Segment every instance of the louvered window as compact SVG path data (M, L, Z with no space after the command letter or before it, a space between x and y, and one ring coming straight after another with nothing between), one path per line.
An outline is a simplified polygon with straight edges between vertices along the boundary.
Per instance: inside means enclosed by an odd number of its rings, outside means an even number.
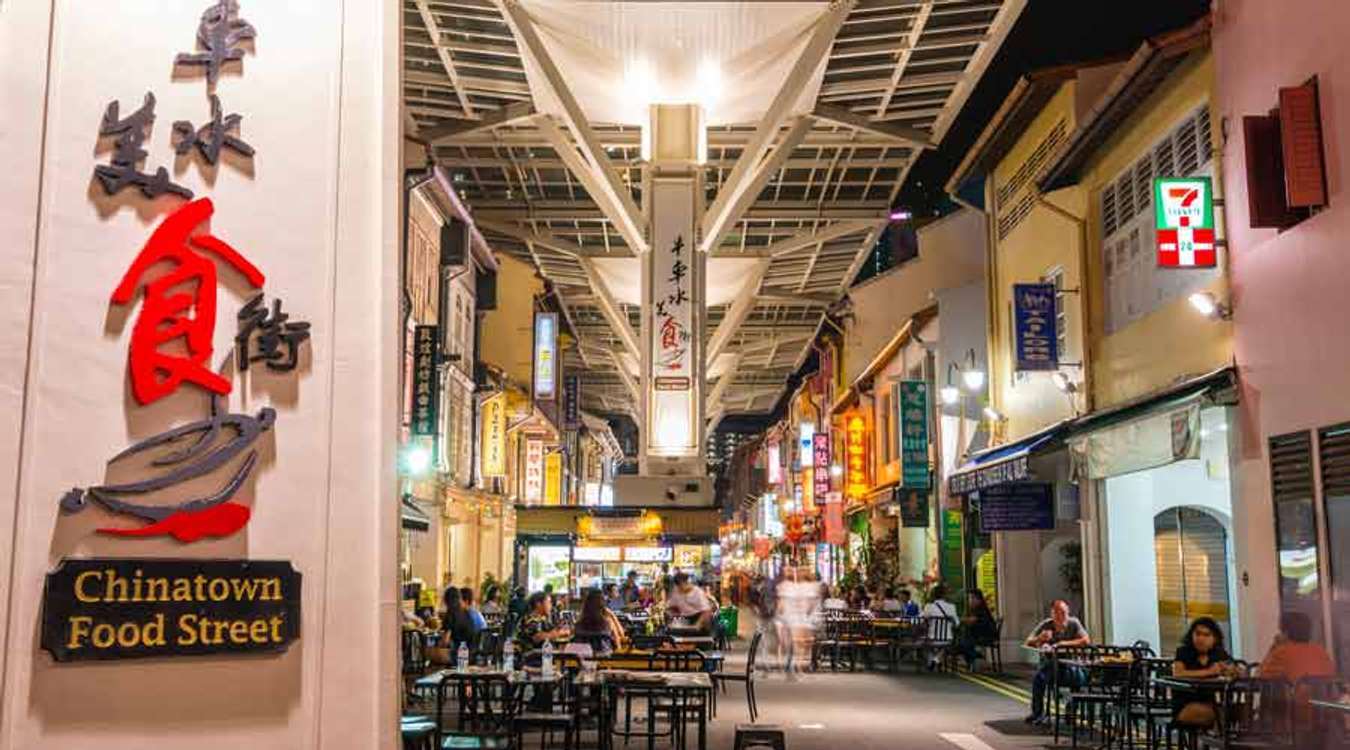
M1154 546L1157 577L1160 643L1164 652L1181 641L1192 620L1203 615L1214 618L1227 635L1231 635L1228 573L1229 569L1227 534L1220 521L1205 510L1181 507L1167 510L1154 517Z
M1153 259L1154 227L1152 184L1156 177L1213 175L1208 104L1195 111L1102 189L1099 200L1102 244L1106 274L1107 319L1106 330L1108 334L1118 331L1169 302L1184 296L1217 278L1219 269L1185 269L1159 268Z
M996 205L998 213L998 236L1001 241L1029 214L1034 203L1033 183L1051 157L1065 140L1068 133L1067 121L1060 119L1007 181L996 188Z
M1350 591L1346 591L1350 578L1350 423L1319 430L1319 461L1327 534L1327 552L1329 569L1334 647L1341 666L1350 664Z
M1321 615L1318 524L1316 515L1311 437L1309 431L1271 437L1269 443L1272 496L1275 512L1276 540L1282 611L1299 611L1307 614L1320 633Z

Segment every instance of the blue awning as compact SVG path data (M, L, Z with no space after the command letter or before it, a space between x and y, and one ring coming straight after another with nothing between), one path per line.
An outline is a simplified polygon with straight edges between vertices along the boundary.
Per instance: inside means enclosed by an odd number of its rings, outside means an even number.
M950 494L966 494L1006 483L1021 481L1029 478L1029 459L1035 453L1053 448L1061 444L1071 420L1065 420L1014 442L985 450L972 455L969 460L948 478Z

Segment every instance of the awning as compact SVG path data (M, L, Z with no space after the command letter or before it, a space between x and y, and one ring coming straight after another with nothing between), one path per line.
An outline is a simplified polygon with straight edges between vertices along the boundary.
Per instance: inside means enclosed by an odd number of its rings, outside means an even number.
M948 486L950 494L966 494L1006 483L1021 481L1029 478L1029 459L1034 453L1055 448L1062 442L1070 422L1065 420L1014 442L976 453L959 469L948 478Z
M1078 474L1093 480L1159 467L1181 460L1198 458L1200 450L1200 411L1203 406L1234 403L1236 396L1236 372L1230 367L1190 379L1109 410L1084 417L1075 424L1069 443Z
M425 532L430 531L431 519L409 496L402 496L401 508L402 528L406 530Z

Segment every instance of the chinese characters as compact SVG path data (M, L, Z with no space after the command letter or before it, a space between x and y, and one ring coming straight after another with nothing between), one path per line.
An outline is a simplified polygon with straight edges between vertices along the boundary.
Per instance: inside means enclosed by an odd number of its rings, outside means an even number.
M99 132L100 136L115 136L113 152L109 164L95 166L95 175L107 195L114 195L127 187L137 187L146 198L153 199L167 193L190 199L194 196L191 190L172 182L165 167L160 167L152 174L140 170L140 164L149 157L143 146L153 125L156 101L153 93L147 93L141 107L124 118L120 117L120 104L116 100L110 103L105 110Z

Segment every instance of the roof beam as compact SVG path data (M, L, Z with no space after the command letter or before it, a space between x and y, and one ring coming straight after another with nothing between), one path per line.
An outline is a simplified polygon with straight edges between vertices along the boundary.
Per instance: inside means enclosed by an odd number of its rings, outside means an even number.
M865 116L844 108L825 104L818 104L811 115L818 120L845 126L889 139L900 144L928 149L936 148L928 134L922 130L894 124L889 122L875 121Z
M705 411L710 413L721 410L721 404L726 391L734 378L741 358L741 354L733 354L731 363L721 375L707 394L705 404Z
M636 213L631 213L606 186L604 180L598 177L573 144L571 140L557 124L546 118L539 118L539 127L572 173L581 183L588 194L635 254L640 254L646 251L646 242L642 227L635 221ZM628 199L628 204L632 204L631 196L625 190L622 195Z
M890 84L881 98L876 113L878 117L885 115L897 88L933 10L934 0L928 0L919 10L915 17L911 21L907 39L898 56L891 77Z
M467 91L456 69L451 51L440 44L441 34L440 30L426 0L414 0L418 13L432 40L439 59L447 74L466 118L472 119L477 116L469 100Z
M836 222L814 231L801 232L773 243L766 247L763 252L770 257L777 258L852 234L870 229L877 225L880 221L874 220L853 220Z
M520 123L534 118L538 114L532 102L515 102L505 107L487 114L476 120L464 121L455 121L439 126L427 129L421 134L424 141L430 145L438 145L452 138L477 133L500 126Z
M747 202L743 197L763 176L763 160L780 128L815 73L826 60L843 21L855 4L855 0L844 0L831 5L815 23L803 52L794 63L782 87L773 99L730 174L709 208L703 223L704 242L701 248L705 252L717 246L729 228L737 222ZM801 130L798 143L810 124L803 129L800 119L793 130ZM784 151L785 142L779 145L779 151ZM780 164L786 157L785 152L778 160Z
M640 349L636 335L633 331L627 316L622 310L609 288L597 271L594 262L588 258L580 258L578 261L591 285L599 309L623 344L626 352L639 361L641 360Z
M578 149L589 167L576 174L594 197L605 196L602 206L608 206L607 215L635 253L641 254L647 250L642 217L627 188L623 184L565 79L545 47L530 17L518 0L495 0L503 14L545 78L548 85L561 104L564 123L576 138L576 147L565 139L559 144L557 129L550 120L540 120L553 126L553 132L545 131L566 162L568 152L576 156Z
M709 341L705 360L710 366L729 343L732 337L744 322L755 305L758 291L769 266L768 261L759 261L746 278L744 283Z
M811 118L801 117L796 119L771 153L752 170L737 180L737 171L744 162L744 154L738 161L727 181L719 192L705 219L703 250L708 253L718 248L728 232L744 215L749 206L756 201L770 177L780 169L794 149L801 143L811 126Z

